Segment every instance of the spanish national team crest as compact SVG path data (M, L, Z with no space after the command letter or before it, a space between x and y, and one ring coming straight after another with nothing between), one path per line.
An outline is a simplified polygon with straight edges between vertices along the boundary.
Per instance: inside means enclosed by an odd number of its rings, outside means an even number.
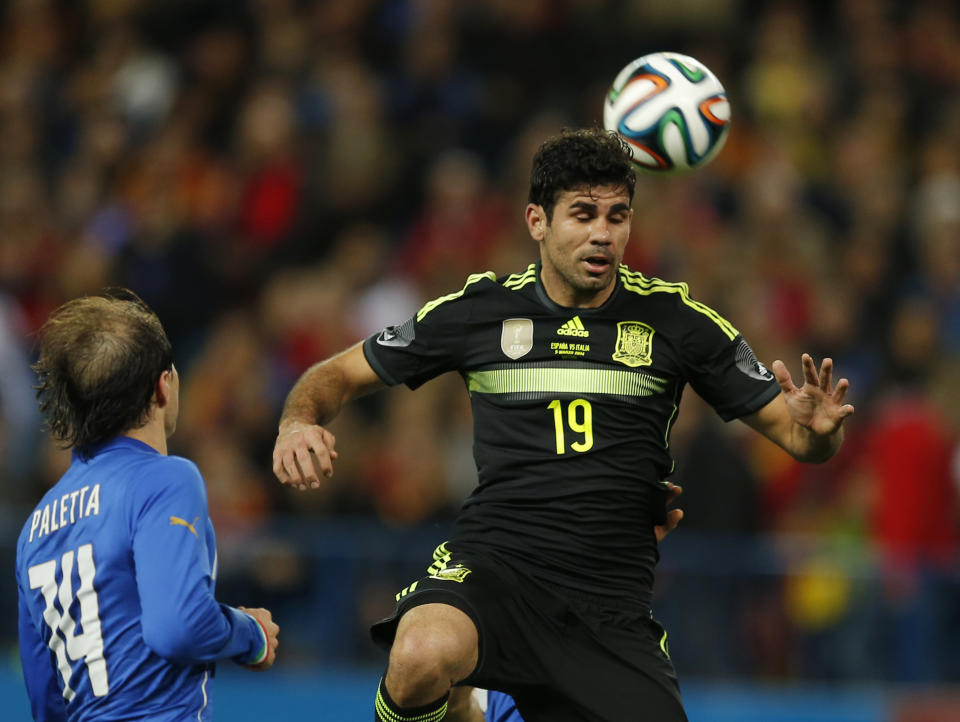
M533 323L531 319L521 318L506 319L502 322L501 349L507 357L515 360L527 354L533 348Z
M618 322L618 333L613 359L631 367L650 365L652 361L652 338L655 332L653 328L643 322L629 321Z

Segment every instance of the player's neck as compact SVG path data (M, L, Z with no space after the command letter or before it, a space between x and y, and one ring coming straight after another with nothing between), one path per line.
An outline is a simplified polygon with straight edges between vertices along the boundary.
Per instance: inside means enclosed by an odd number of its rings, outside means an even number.
M163 455L167 455L168 451L167 446L167 435L162 414L154 413L145 425L139 428L126 431L122 435L142 442L150 446Z
M544 270L541 274L541 281L543 288L550 300L562 307L569 308L596 308L603 305L609 298L613 291L613 284L597 291L578 292L556 275Z

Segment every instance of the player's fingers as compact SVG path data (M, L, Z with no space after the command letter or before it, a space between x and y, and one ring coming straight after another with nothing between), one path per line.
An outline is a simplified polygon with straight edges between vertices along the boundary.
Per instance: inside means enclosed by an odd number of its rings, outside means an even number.
M264 626L266 631L270 634L276 635L279 629L279 627L273 619L272 614L269 610L264 608L247 609L240 607L249 613L254 614Z
M683 492L683 487L679 485L675 484L671 482L667 482L668 495L667 504L674 502Z
M290 439L278 439L274 452L274 463L273 470L275 475L281 483L302 489L306 487L296 463L295 454L296 444L292 443Z
M809 354L804 353L802 356L802 366L804 379L805 383L817 386L819 385L819 381L815 364L812 358Z
M273 462L272 469L275 476L281 483L287 483L289 479L283 467L282 460L282 456L279 450L275 447L273 454Z
M820 380L820 389L826 393L830 392L832 381L833 363L831 358L824 358L821 364L819 382Z
M315 487L319 485L320 480L317 468L314 462L314 458L319 462L322 470L322 461L318 458L311 456L311 448L304 446L298 446L295 451L296 461L301 473L300 477L302 481Z
M296 467L291 466L291 461L285 461L285 459L292 460L292 454L278 445L274 452L273 461L273 471L277 479L282 483L286 485L295 485L298 483L296 477L289 472Z
M838 382L833 394L834 399L837 404L842 404L850 385L848 380L845 378L841 378Z
M321 430L320 437L329 454L332 459L338 458L338 455L335 449L336 439L335 435L325 428Z
M784 363L778 359L773 362L771 369L783 392L790 393L796 389L789 371Z
M332 476L333 472L332 460L339 456L334 449L336 438L330 431L318 426L314 426L304 430L302 438L307 447L312 451L319 466L318 471L328 478Z
M293 451L289 450L284 453L281 461L281 465L287 478L286 484L302 489L306 488L305 483L301 476L300 470L297 465L295 456Z
M677 527L684 516L684 511L680 507L675 509L671 509L667 514L667 525L668 531L671 531Z
M295 487L302 490L306 489L311 473L315 476L312 463L303 464L303 450L305 449L308 456L311 448L323 447L322 427L295 422L285 428L279 433L274 452L274 473L281 482Z
M673 509L667 512L665 524L654 526L655 537L658 543L662 541L670 532L678 526L684 514L682 509Z
M312 445L311 449L315 463L318 471L328 478L333 475L333 467L332 460L336 458L336 452L331 451L327 444L322 441L323 436L318 434L317 439L319 443Z

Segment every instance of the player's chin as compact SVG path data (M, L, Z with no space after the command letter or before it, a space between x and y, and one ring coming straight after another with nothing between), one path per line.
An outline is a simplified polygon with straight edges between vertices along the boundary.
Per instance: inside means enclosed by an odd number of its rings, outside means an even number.
M604 267L600 267L596 265L588 268L584 268L581 276L581 280L584 290L598 291L607 288L613 280L615 267L611 264Z

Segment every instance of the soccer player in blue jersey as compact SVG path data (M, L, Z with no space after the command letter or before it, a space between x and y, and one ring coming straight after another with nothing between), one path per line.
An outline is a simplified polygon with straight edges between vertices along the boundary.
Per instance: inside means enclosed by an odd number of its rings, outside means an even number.
M34 367L39 379L38 397L52 434L73 449L70 468L30 514L18 539L16 572L19 595L19 639L24 676L34 718L41 721L133 720L182 721L211 719L210 681L216 660L229 659L255 670L268 669L275 660L278 629L268 610L227 607L215 600L216 550L203 479L193 462L167 454L167 441L177 422L179 385L170 344L157 316L131 292L118 291L73 300L56 309L41 331L39 359Z

